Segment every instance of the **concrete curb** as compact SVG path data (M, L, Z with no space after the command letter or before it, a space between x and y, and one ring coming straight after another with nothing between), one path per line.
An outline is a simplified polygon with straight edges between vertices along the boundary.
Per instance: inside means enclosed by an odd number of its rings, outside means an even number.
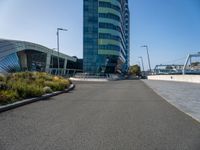
M41 97L37 97L23 100L22 101L18 101L14 103L1 106L0 107L0 113L3 112L13 109L17 108L18 107L19 107L35 102L42 100L47 99L54 96L64 93L66 93L74 89L75 87L74 83L73 85L72 83L69 88L62 91L58 91L48 94L42 95Z
M99 78L100 79L96 78L98 79L94 78L70 78L70 80L75 81L82 81L95 82L104 82L113 81L117 81L121 79L118 78L112 78L114 79L108 78L103 79Z
M107 82L110 80L106 79L101 79L87 78L70 78L70 80L75 81L82 81L95 82Z

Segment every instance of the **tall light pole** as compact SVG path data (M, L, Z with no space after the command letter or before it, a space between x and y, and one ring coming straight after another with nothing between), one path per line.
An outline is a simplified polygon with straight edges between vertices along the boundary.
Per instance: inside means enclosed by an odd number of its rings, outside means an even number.
M57 28L57 43L58 57L58 74L59 72L60 67L59 56L59 31L69 31L67 29L61 28Z
M142 56L141 56L137 58L141 59L142 67L144 73L144 65Z
M147 52L148 62L150 73L151 71L151 67L149 54L148 47L147 45L144 45L140 47L145 47Z

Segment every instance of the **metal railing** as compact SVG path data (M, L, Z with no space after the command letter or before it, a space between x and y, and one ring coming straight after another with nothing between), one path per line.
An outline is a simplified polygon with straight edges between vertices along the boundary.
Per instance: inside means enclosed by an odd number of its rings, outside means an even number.
M47 72L53 75L57 75L66 76L70 77L75 75L76 73L81 72L83 71L79 69L68 69L58 68L60 69L56 68L49 68Z

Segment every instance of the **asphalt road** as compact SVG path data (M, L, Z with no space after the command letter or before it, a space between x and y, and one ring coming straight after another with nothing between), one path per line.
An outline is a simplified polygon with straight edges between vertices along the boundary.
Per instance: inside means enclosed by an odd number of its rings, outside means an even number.
M77 84L76 89L69 93L60 95L53 98L28 105L9 111L0 114L0 150L200 150L200 124L171 105L156 94L141 81L135 80L128 80L126 81L120 81L101 83L85 83Z

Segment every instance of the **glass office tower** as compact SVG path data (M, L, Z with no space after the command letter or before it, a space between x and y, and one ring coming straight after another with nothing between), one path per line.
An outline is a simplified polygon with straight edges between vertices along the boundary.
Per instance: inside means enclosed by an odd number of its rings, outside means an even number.
M130 35L129 31L130 25L129 20L129 13L128 0L84 0L84 11L83 44L84 42L83 51L83 68L84 72L91 73L122 73L127 71L129 66L130 47L129 41Z

